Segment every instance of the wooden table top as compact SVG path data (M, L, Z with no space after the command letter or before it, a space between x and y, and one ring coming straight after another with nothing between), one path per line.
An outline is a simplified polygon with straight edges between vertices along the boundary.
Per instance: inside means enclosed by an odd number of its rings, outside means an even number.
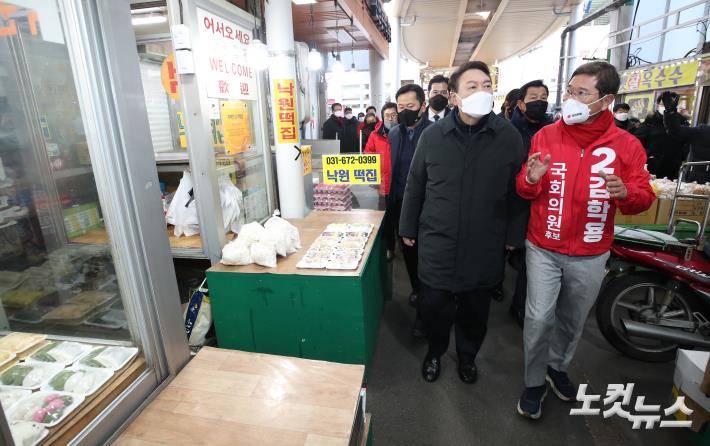
M288 220L299 229L302 248L297 252L285 258L277 257L277 267L273 268L264 267L254 264L243 266L229 266L218 263L207 271L214 272L255 273L268 274L300 275L323 276L359 276L370 255L377 234L384 218L384 212L364 209L359 209L345 212L335 212L313 211L303 219ZM300 269L296 267L311 245L330 223L367 223L375 225L373 231L365 248L364 253L357 270Z
M298 445L321 446L348 445L356 415L364 370L363 365L351 365L205 347L143 411L128 427L114 444L121 446L179 445L274 445L283 446Z
M202 249L202 241L200 235L175 237L174 232L174 226L170 226L166 229L171 248L192 249ZM104 245L108 243L108 236L105 228L99 228L90 231L83 235L72 238L70 242L74 243ZM234 234L230 232L226 234L227 240L231 240L234 236Z

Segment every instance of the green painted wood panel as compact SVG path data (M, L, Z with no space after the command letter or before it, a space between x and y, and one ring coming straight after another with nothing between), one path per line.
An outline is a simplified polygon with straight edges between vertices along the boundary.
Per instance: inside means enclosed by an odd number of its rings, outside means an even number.
M335 276L314 276L242 273L207 271L213 315L219 347L337 362L369 365L374 352L384 299L391 296L391 278L380 233L375 236L373 248L359 277Z

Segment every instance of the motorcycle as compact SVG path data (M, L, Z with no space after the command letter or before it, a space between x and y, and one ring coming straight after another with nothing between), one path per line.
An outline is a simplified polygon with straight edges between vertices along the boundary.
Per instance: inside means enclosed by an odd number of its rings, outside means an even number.
M606 278L597 300L596 317L600 330L609 343L622 353L636 359L652 362L668 361L675 358L677 347L710 350L710 259L705 238L705 232L710 214L710 197L704 195L684 194L681 190L682 181L691 166L709 166L710 162L688 162L680 168L678 184L671 209L669 224L665 233L617 226ZM703 223L676 217L678 199L702 200L707 204ZM680 224L695 226L695 237L676 237Z

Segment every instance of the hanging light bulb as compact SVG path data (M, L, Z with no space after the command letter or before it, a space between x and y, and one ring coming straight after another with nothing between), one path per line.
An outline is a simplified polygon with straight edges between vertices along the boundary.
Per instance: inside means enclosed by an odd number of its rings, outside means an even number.
M341 74L345 72L345 68L340 59L340 56L338 55L335 60L332 67L332 72L337 74Z
M247 58L252 65L255 69L260 71L266 69L269 63L269 58L267 46L258 39L254 39L248 47L247 50Z
M309 52L307 61L308 69L312 71L317 71L321 69L323 64L323 60L321 55L314 47Z

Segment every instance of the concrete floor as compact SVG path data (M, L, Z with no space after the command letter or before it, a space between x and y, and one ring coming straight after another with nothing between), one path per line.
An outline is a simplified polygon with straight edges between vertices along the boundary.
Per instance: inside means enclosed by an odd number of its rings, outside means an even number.
M626 445L665 445L683 446L691 443L684 429L631 430L631 423L618 417L604 419L601 415L593 417L569 416L569 409L580 405L561 402L551 392L543 404L543 418L535 422L518 416L515 408L522 389L522 371L523 367L522 332L507 312L515 273L510 270L505 284L506 298L504 302L492 302L488 336L477 360L479 381L472 385L463 384L457 376L453 338L449 352L442 362L442 374L436 383L426 383L420 376L420 366L426 351L426 341L411 338L410 329L415 311L406 303L410 289L402 259L399 254L393 263L394 299L386 303L380 327L378 342L367 388L367 410L372 413L374 440L376 446L415 445L546 445L603 446ZM592 313L570 369L570 376L577 384L587 382L594 394L605 394L607 384L635 382L634 397L646 394L646 404L659 404L668 408L674 367L673 362L657 364L641 362L622 356L608 344L598 330Z

